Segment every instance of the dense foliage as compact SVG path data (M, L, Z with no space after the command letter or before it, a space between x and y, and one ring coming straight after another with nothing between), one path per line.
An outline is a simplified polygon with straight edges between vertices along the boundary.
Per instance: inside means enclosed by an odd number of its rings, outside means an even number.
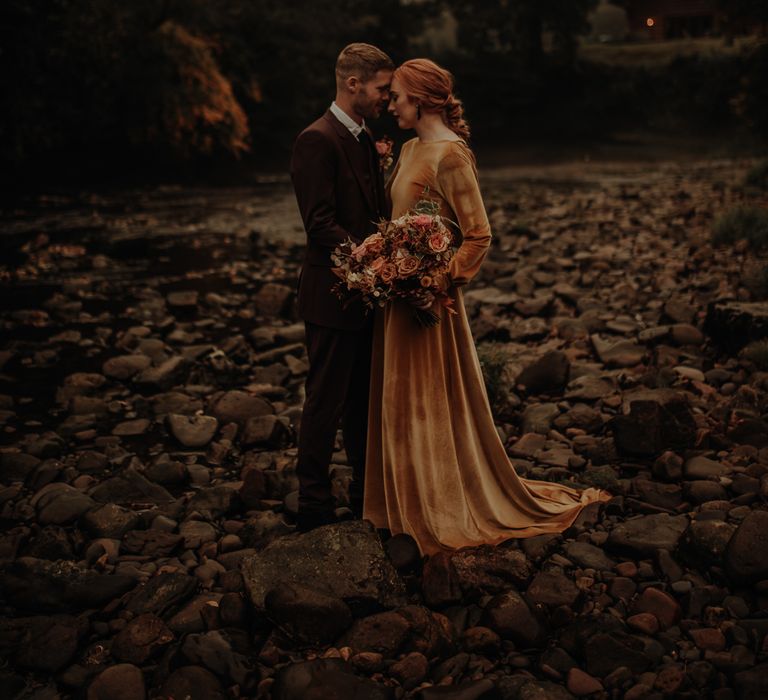
M477 140L529 136L593 137L624 127L681 129L742 126L768 137L768 47L746 55L681 58L656 69L583 63L575 50L594 0L489 0L480 4L452 0L314 0L311 4L294 0L131 0L5 0L0 6L0 88L5 99L0 116L0 162L6 175L24 170L34 178L59 171L116 172L125 166L146 170L147 164L228 163L243 156L259 160L273 154L283 158L299 128L324 109L333 93L333 64L339 48L351 41L369 41L386 49L396 62L425 51L413 48L427 20L447 7L458 20L458 45L451 53L433 56L453 70Z

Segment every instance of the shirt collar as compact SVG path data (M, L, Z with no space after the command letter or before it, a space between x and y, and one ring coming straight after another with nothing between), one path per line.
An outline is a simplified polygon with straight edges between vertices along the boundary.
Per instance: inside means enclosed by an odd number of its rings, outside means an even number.
M362 124L358 124L338 106L334 100L330 106L330 110L335 117L349 130L356 139L359 139L359 135L365 128L365 123L363 119Z

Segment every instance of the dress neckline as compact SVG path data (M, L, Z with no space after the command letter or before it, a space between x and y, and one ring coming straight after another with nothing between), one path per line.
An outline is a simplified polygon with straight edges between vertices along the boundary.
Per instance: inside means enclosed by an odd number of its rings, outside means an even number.
M462 143L466 145L466 143L463 138L451 139L440 139L428 141L425 141L417 137L416 141L421 144L433 144L445 142L454 143Z

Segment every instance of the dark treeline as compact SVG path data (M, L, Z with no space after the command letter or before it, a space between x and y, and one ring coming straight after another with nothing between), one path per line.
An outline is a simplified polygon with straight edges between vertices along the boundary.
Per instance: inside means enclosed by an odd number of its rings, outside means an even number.
M684 130L742 126L757 134L768 135L768 49L713 58L680 58L662 69L591 65L577 60L577 36L587 29L586 15L595 0L485 0L481 4L449 0L402 3L398 0L315 0L309 2L263 0L5 0L0 9L0 86L5 101L0 119L0 162L7 178L40 181L80 174L135 172L235 163L275 163L283 159L297 130L326 107L333 92L333 63L339 48L351 41L369 41L386 49L397 62L425 52L417 43L426 23L448 7L459 22L457 49L435 57L453 70L478 138L562 137L596 137L618 128L650 126ZM543 50L542 31L552 35L551 50Z

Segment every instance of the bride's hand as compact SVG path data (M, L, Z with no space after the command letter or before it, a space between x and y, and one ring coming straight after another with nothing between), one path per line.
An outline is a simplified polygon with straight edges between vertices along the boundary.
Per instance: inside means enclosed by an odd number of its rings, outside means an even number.
M435 299L434 294L428 291L420 291L414 293L408 300L413 307L420 310L428 310L433 306Z

